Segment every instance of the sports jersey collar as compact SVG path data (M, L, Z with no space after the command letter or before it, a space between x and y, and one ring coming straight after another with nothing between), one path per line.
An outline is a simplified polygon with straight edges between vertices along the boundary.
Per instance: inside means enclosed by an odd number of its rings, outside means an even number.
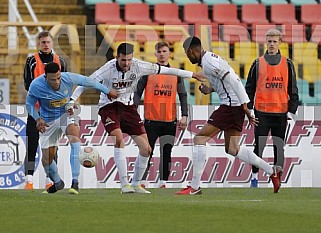
M40 49L38 53L42 55L53 55L53 51L51 50L52 51L48 54L43 53Z
M280 63L281 59L281 54L279 50L278 51L277 53L272 55L273 54L268 54L268 51L266 51L265 55L264 53L264 58L268 64L272 65L276 65Z
M279 48L276 54L273 55L281 54ZM266 50L265 54L271 55L272 54L268 54L268 50Z
M170 65L169 63L166 65L162 65L157 62L156 64L158 64L160 66L168 67L169 69Z
M116 59L116 67L117 71L124 73L127 73L123 71L122 71ZM129 70L130 70L130 69L129 68Z

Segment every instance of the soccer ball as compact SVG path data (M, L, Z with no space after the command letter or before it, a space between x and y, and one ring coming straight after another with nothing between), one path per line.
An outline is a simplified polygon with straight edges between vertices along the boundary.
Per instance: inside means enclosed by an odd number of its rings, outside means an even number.
M93 147L84 147L81 151L79 157L79 158L81 165L87 168L95 167L98 162L99 156L99 154L97 150Z

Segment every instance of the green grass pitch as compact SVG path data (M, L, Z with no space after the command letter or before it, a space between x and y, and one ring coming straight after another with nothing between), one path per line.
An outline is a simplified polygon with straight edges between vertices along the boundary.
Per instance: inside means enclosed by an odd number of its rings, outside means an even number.
M70 195L67 188L54 194L41 194L42 190L0 190L0 206L1 210L0 223L1 232L11 233L49 233L54 232L65 233L114 233L145 233L176 233L197 232L201 233L208 232L240 232L244 233L299 232L321 232L321 188L282 188L278 194L273 194L272 188L260 188L256 189L242 188L212 188L203 190L203 195L193 196L177 196L173 194L179 189L149 189L153 194L120 194L120 189L81 189L79 195Z

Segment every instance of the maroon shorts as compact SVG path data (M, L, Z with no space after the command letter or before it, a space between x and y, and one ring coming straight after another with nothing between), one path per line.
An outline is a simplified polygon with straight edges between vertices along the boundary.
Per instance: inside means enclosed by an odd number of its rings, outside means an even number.
M226 131L233 128L233 129L237 129L238 131L242 131L244 121L245 113L242 106L233 106L221 105L218 109L214 111L207 122L208 123L219 128L220 129L224 131Z
M125 105L119 102L114 102L103 107L99 109L99 114L106 130L109 133L118 128L122 130L123 133L127 133L129 135L141 135L146 133L143 122L138 114L136 106L132 105Z

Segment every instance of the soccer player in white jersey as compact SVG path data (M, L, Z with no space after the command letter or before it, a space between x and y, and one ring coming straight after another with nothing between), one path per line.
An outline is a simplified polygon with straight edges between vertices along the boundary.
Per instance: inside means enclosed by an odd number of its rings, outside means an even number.
M40 143L42 151L42 163L46 173L55 184L48 188L43 193L54 193L64 188L64 182L60 177L56 163L54 159L59 141L63 133L67 136L71 146L70 159L72 174L72 184L69 190L69 194L78 194L79 188L78 178L80 173L80 164L79 159L80 145L78 121L73 111L74 101L69 101L74 85L80 85L92 88L96 88L109 98L117 98L118 94L115 90L110 90L105 86L94 80L81 75L67 72L60 72L59 65L52 61L45 66L45 74L41 75L31 83L26 100L26 107L29 114L35 119L37 128L40 133ZM35 106L38 100L40 107L40 116Z
M273 167L257 156L250 150L245 147L240 147L239 142L245 115L248 117L250 124L257 125L258 121L251 113L247 106L249 99L242 84L240 79L230 65L222 58L214 53L203 50L200 39L196 37L189 37L184 41L183 46L186 54L192 63L200 65L211 86L201 85L200 89L203 94L208 94L214 91L218 94L221 102L220 107L212 113L207 122L199 132L193 139L194 144L192 160L193 164L193 175L191 185L175 194L180 195L190 195L201 194L200 181L206 159L206 142L222 131L224 131L225 143L225 152L243 161L259 167L269 175L274 187L274 193L277 193L280 187L280 167L276 166Z
M202 73L195 73L183 70L161 66L157 64L146 62L133 58L133 45L129 43L123 43L118 46L116 59L110 60L104 65L90 76L110 88L116 89L119 94L119 98L111 100L104 95L100 95L100 99L98 104L99 108L99 114L104 125L105 129L114 141L114 158L118 171L120 179L122 193L143 193L147 194L151 193L140 186L140 181L147 167L149 156L151 152L143 122L140 117L134 104L133 99L138 80L143 76L155 74L165 74L174 75L187 78L194 78L198 80L203 80L204 76ZM125 154L125 146L123 140L123 133L130 135L139 148L139 153L135 162L134 172L131 185L129 184L127 174L127 164ZM75 100L79 97L84 90L82 87L77 87L71 98Z

